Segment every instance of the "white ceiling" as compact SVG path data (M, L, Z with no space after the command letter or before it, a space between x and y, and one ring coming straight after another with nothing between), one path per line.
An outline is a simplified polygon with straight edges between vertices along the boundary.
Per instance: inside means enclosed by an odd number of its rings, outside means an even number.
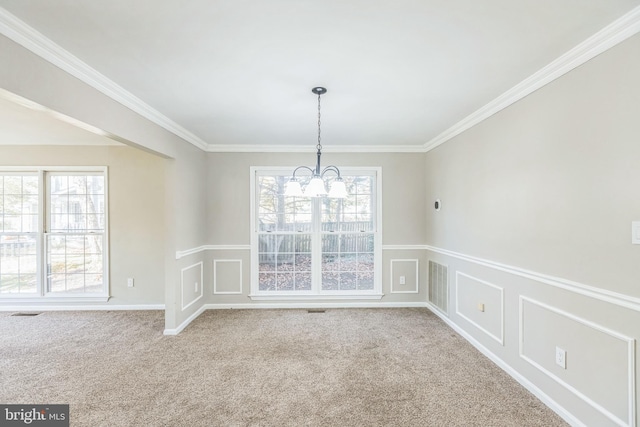
M324 146L421 147L631 10L640 5L640 0L292 0L191 0L182 2L166 0L55 0L0 0L1 7L212 147L281 146L315 146L317 104L310 88L323 85L329 89L322 99Z

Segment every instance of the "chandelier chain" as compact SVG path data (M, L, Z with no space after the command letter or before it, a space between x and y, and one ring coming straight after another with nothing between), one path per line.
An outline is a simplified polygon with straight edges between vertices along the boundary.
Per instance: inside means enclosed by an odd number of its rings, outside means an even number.
M319 152L322 148L321 141L321 100L320 102L321 96L322 95L318 94L318 143L316 147Z

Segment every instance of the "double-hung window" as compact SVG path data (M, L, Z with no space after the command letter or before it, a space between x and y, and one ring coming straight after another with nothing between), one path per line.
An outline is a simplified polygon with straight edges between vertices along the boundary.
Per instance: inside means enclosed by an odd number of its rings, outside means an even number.
M381 297L380 256L380 191L380 168L355 168L342 170L342 177L347 187L348 197L344 199L295 197L284 196L285 185L291 176L291 168L252 168L252 298L304 297L334 297ZM297 177L304 188L310 177Z
M0 299L31 298L88 298L103 299L108 297L107 236L107 189L106 168L50 169L6 170L0 171Z

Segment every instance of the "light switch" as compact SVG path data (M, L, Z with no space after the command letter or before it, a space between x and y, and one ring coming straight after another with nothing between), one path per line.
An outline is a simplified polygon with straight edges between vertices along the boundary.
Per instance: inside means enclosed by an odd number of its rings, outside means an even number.
M633 221L632 224L632 244L640 244L640 221Z

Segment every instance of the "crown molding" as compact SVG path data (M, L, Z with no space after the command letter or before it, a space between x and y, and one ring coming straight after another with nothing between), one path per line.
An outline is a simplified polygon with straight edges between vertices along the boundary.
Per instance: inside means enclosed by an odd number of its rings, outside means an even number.
M49 62L58 67L128 108L186 141L203 150L207 150L208 144L198 137L161 113L99 72L88 65L69 52L4 9L0 6L0 33Z
M290 145L268 145L228 144L224 145L220 144L209 145L206 151L211 152L260 153L280 152L293 153L309 153L316 152L315 146L308 145L304 146ZM359 145L346 145L336 146L327 145L322 147L323 153L422 153L426 151L423 145L400 145L396 146L390 145L371 146Z
M640 32L640 6L635 8L581 43L543 68L492 101L426 143L423 148L425 152L429 151L444 143L549 83L565 74L619 43Z

